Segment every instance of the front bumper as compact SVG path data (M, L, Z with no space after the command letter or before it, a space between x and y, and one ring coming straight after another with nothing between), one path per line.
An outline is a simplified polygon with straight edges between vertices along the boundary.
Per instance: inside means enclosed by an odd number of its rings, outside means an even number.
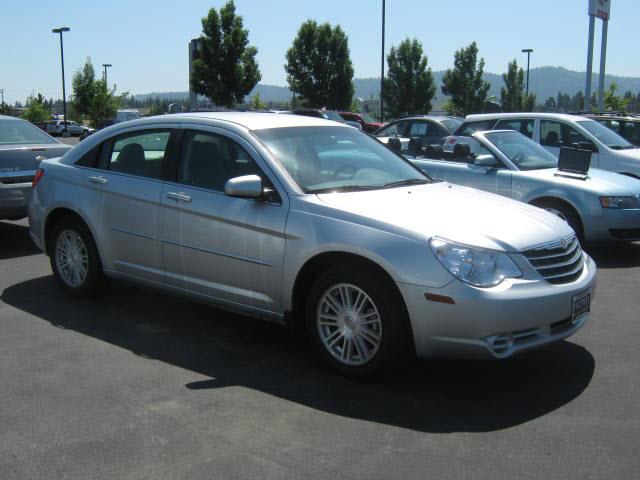
M436 289L413 285L398 283L409 313L416 350L419 357L443 356L450 357L467 357L506 358L520 352L543 346L570 336L582 327L588 319L588 313L572 321L573 296L589 290L593 299L596 286L596 265L587 255L583 271L576 281L562 285L553 285L543 280L506 280L496 287L484 289L476 288L455 280L444 287ZM450 304L426 300L425 293L448 297L454 300L456 304Z
M599 216L590 216L585 218L584 227L586 240L593 242L634 241L640 240L640 209L602 209L603 214Z
M31 182L27 183L7 184L0 183L0 219L13 219L22 218L27 216L28 206L31 190Z

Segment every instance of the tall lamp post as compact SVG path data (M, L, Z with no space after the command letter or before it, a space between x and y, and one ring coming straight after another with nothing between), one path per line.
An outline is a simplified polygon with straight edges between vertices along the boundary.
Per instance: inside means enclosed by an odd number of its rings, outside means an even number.
M533 49L522 49L522 52L527 54L527 65L526 86L526 93L528 96L529 92L529 81L530 61L530 56L533 51Z
M52 30L52 33L57 33L60 37L61 60L62 80L63 104L64 126L63 133L64 137L68 135L67 124L66 101L65 81L64 68L64 61L63 38L63 32L67 32L71 29L67 27L60 27Z
M108 89L107 73L107 69L108 67L112 67L112 64L102 64L102 65L104 69L104 78L105 84L107 87Z
M380 114L381 122L385 121L384 120L384 103L383 99L384 81L384 66L385 40L385 0L382 0L382 38L381 61L381 74L380 97Z

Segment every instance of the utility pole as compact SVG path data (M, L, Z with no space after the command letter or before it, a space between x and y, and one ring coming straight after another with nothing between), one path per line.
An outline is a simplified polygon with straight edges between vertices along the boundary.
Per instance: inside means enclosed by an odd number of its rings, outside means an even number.
M610 18L611 0L589 0L588 12L589 18L589 30L587 60L586 84L585 95L586 110L591 112L591 94L593 67L593 49L595 25L595 19L599 18L603 21L602 30L599 79L598 100L598 109L604 112L604 90L606 63L606 55L608 24Z
M381 74L380 97L380 114L381 122L385 121L384 120L384 103L383 99L384 83L384 78L385 44L385 0L382 0L382 38L381 61Z
M0 105L1 104L4 104L4 89L0 89L1 101Z
M530 56L533 51L533 49L528 48L530 49L522 49L522 53L527 53L527 64L526 85L526 93L528 96L529 92L529 81L530 61Z
M63 38L63 32L67 32L71 29L67 27L61 27L52 30L52 33L58 33L60 37L61 60L62 80L63 102L64 127L63 132L63 136L68 136L67 124L66 101L65 81L64 66L64 61Z
M113 66L110 64L102 64L102 65L104 69L104 74L103 79L104 77L105 84L107 87L108 88L107 72L107 68Z

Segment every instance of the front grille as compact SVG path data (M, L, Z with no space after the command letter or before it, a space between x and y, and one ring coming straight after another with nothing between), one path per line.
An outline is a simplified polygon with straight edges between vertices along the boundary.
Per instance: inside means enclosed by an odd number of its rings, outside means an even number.
M28 175L24 176L11 176L3 177L5 176L0 176L0 183L5 184L31 183L33 181L34 175Z
M552 284L565 284L575 281L582 273L584 266L584 256L580 245L576 237L574 236L564 240L566 247L560 241L537 248L528 250L523 253L530 263L545 280Z

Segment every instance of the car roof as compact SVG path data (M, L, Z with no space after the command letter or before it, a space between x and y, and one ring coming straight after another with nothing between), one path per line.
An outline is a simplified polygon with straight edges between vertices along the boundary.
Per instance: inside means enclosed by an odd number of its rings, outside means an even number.
M251 130L256 130L272 128L297 127L304 126L327 126L352 128L334 121L321 118L310 117L295 115L288 115L266 112L199 112L181 113L160 115L132 121L128 122L129 125L140 125L152 123L159 123L182 122L192 120L206 120L227 122Z
M579 121L583 120L587 121L591 121L592 119L571 114L540 112L520 112L516 113L506 113L484 114L475 114L469 115L465 118L465 122L488 120L493 120L515 118L521 118L525 117L529 118L550 119L572 121Z
M26 121L26 120L16 117L4 115L0 115L0 119L5 120L11 120L22 121Z

